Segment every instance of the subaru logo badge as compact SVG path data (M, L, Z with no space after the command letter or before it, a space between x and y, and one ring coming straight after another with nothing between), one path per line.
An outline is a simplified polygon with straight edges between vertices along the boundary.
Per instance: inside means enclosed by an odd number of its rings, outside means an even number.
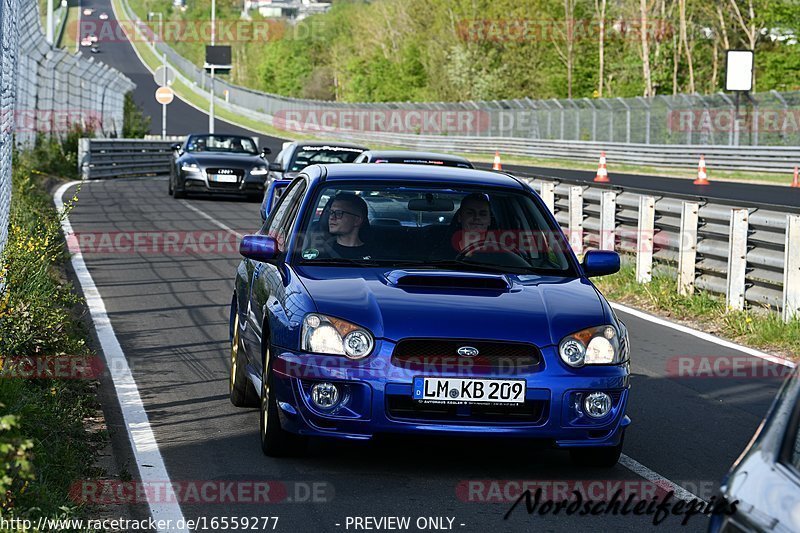
M469 346L461 346L457 351L458 355L466 357L476 357L479 353L479 349Z

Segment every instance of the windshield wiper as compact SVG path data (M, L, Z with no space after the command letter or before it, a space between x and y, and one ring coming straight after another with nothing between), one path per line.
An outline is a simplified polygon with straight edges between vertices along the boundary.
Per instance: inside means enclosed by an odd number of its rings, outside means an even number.
M325 259L304 260L300 261L300 265L323 266L343 266L376 267L381 265L377 261L360 259L338 258L323 258Z

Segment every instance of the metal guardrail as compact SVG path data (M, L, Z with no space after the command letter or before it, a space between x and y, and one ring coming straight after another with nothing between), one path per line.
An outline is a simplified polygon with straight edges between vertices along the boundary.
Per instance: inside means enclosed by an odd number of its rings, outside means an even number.
M700 198L675 195L656 195L651 191L607 185L596 185L538 174L515 173L539 193L570 237L570 242L579 256L585 249L602 247L636 255L639 281L648 282L655 264L678 273L680 285L689 292L696 288L727 296L730 307L741 308L748 303L782 310L786 319L800 312L800 214L760 207L708 202ZM126 177L168 174L173 140L81 139L79 158L83 179ZM737 223L737 216L744 217L744 225ZM737 256L736 246L742 246L743 252Z
M170 164L173 154L171 146L177 141L172 140L107 139L81 138L79 144L78 163L80 176L85 180L108 178L155 176L169 174L170 170Z

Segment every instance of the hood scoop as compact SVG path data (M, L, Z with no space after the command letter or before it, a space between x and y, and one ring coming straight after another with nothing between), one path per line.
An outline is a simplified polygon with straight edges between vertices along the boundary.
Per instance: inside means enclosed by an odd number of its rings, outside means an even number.
M395 270L388 272L385 276L390 285L402 288L431 288L464 289L507 290L511 289L511 284L506 276L498 274L450 271L414 270Z

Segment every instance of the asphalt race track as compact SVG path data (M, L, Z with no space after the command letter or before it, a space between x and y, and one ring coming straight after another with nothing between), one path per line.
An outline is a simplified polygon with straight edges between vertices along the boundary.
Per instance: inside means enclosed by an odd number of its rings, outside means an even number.
M326 503L283 503L270 506L183 504L185 517L276 514L281 517L279 531L317 530L337 532L347 516L381 515L454 516L462 531L516 531L528 525L555 531L586 530L636 531L651 524L648 517L528 517L521 506L507 522L502 520L511 503L468 502L458 487L468 480L617 480L639 482L644 480L622 464L609 471L572 467L566 453L495 440L456 440L404 439L398 442L354 443L315 442L308 457L276 460L262 456L258 443L258 410L235 409L228 401L228 319L234 269L237 263L236 240L232 235L223 245L203 254L191 246L130 252L123 246L83 246L84 257L131 367L171 480L264 480L323 483L333 498ZM779 385L779 378L684 378L675 373L676 357L712 356L749 357L734 350L622 313L631 334L634 373L629 414L634 421L626 438L625 454L645 467L708 500L714 488L755 431ZM177 201L168 196L164 178L84 182L71 218L74 232L132 236L129 232L176 232L180 235L226 234L212 219L240 233L252 232L259 224L258 204L234 200L193 198ZM700 531L706 526L704 517L694 517L682 531ZM674 516L657 529L680 528Z
M613 185L640 188L656 192L669 193L755 205L791 206L800 210L800 189L777 186L714 181L713 167L710 171L711 185L703 187L692 185L692 169L685 169L678 171L687 176L687 180L655 176L624 174L615 174L612 166L610 172ZM91 54L87 48L82 48L83 54L104 62L124 73L137 84L133 98L151 118L151 134L161 134L161 106L157 104L154 97L157 86L151 73L139 60L131 45L126 41L102 41L100 45L100 54ZM208 115L177 98L168 106L167 133L171 135L183 135L193 132L208 131ZM511 165L504 165L504 170L591 182L594 177L594 172L587 171ZM217 132L241 133L259 137L262 145L269 146L276 155L283 140L242 128L217 119L214 126ZM109 21L114 19L109 0L83 0L82 6L96 8L95 12L87 19L99 22L97 16L104 11L109 14ZM787 183L792 179L787 173Z
M648 527L660 531L704 531L708 519L695 515L685 527L675 515L654 528L651 516L528 516L522 504L504 521L517 494L506 481L566 482L570 486L599 481L605 499L623 482L638 486L663 475L662 489L675 485L709 501L724 474L751 438L781 383L778 377L687 377L675 372L681 361L724 356L763 368L763 360L626 312L619 312L631 333L633 376L629 415L634 421L627 433L623 461L608 471L571 466L567 454L521 442L461 439L384 439L368 443L313 442L308 456L276 460L262 456L258 445L258 410L233 408L228 399L229 350L228 321L234 269L239 259L235 237L223 228L246 234L260 227L258 204L237 200L198 198L176 200L168 196L166 179L145 178L84 182L69 220L83 245L82 253L130 366L168 472L169 481L272 482L274 503L256 504L239 499L226 503L182 503L184 517L279 516L275 531L348 531L348 517L393 516L451 518L453 530L469 532L538 530L555 531L639 531ZM156 85L127 42L102 42L98 58L125 72L138 86L135 98L153 118L152 133L160 132L160 110L154 99ZM223 243L211 251L191 246L131 250L118 246L94 247L79 235L92 233L95 244L102 235L132 237L137 233L178 235L181 239L212 235ZM786 188L717 183L711 187L726 198L800 205L800 193ZM206 130L207 115L176 99L169 107L169 134ZM628 178L668 190L683 181L641 176ZM107 1L88 0L87 5L114 16ZM578 177L592 173L525 168ZM246 131L220 121L216 131ZM281 140L258 135L275 151ZM132 474L149 466L129 465ZM119 421L111 419L108 426L118 428Z

